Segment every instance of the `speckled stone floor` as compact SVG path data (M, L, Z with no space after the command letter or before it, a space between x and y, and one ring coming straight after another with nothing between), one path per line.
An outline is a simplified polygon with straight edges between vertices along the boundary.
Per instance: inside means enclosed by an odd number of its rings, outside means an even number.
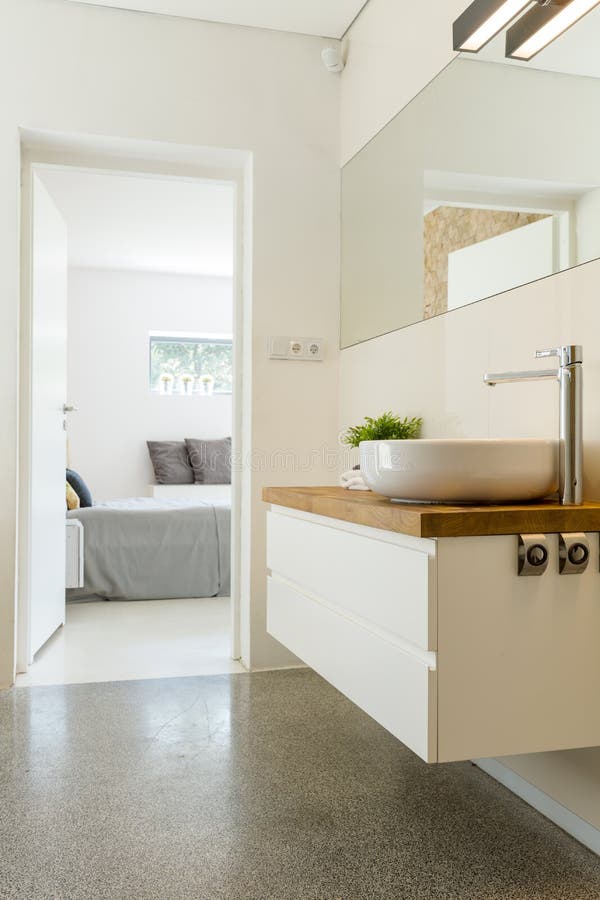
M32 900L221 900L489 900L597 900L600 896L600 860L469 763L428 767L312 672L298 671L18 689L0 695L0 898Z

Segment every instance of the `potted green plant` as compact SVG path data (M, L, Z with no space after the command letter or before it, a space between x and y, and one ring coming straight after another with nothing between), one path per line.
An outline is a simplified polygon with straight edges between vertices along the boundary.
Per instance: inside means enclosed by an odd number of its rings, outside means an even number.
M209 374L205 374L200 377L199 381L201 389L201 392L207 395L212 395L214 390L214 377Z
M366 417L362 424L348 428L342 438L342 442L354 448L358 448L361 442L365 441L386 440L398 440L415 439L419 437L423 421L421 417L409 418L402 418L389 411L376 418Z
M160 393L164 395L168 395L172 394L173 390L174 381L174 377L171 373L167 372L163 372L160 377L159 381L159 385Z

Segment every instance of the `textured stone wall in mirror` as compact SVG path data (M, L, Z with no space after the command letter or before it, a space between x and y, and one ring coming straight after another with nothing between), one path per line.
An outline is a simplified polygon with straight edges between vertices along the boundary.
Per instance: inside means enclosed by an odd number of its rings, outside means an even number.
M485 51L488 57L457 58L344 167L342 178L342 291L341 344L343 348L494 295L501 304L504 291L600 257L600 53L586 30L580 32L581 53L577 52L578 29L571 29L566 62L560 64L559 41L552 51L552 65L545 70L541 54L538 67L496 61L498 47ZM600 15L592 23L600 39Z
M480 208L468 208L440 205L424 215L424 302L423 317L427 318L447 312L449 307L449 270L451 255L463 249L534 223L548 217L546 213L541 214Z

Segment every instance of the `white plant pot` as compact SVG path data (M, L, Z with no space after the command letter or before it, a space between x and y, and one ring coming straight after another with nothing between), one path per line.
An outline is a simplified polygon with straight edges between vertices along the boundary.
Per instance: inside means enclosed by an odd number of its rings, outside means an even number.
M200 382L200 388L202 393L206 395L212 395L214 391L214 383Z
M173 381L168 382L160 381L160 395L171 395L173 392Z
M191 396L193 393L194 386L193 382L183 382L182 387L182 393L187 396Z

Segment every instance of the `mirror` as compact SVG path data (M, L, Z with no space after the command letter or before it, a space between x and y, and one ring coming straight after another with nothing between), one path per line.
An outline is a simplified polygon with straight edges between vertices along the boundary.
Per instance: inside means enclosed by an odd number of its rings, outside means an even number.
M342 274L341 344L342 348L441 314L600 257L600 53L600 11L588 17L535 59L536 66L504 60L502 35L477 56L458 57L343 168L342 177Z

